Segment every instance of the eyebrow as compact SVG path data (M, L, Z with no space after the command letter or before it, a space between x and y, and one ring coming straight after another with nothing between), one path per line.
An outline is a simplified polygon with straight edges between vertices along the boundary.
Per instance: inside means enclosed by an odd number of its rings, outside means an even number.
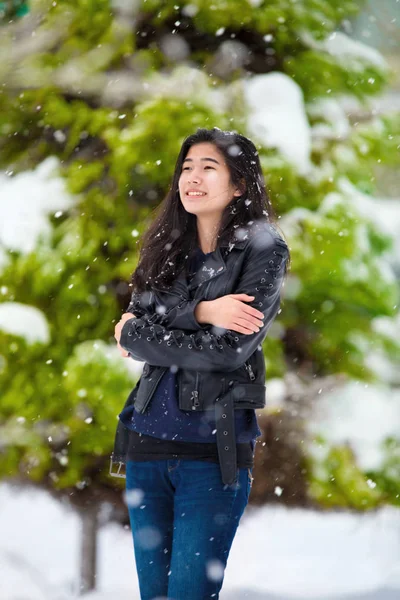
M210 161L215 163L219 165L220 164L216 159L210 158L202 158L199 160L204 161ZM188 161L193 162L193 159L187 158L182 162L184 162Z

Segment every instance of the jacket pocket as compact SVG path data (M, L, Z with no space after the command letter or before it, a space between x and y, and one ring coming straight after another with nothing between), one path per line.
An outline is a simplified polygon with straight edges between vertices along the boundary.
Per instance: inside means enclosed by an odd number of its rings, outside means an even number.
M225 373L196 371L191 369L178 369L179 408L184 411L203 410L213 409L215 400L223 394L224 389Z
M196 372L196 374L195 387L191 393L192 407L193 410L197 410L200 405L200 399L199 378L199 372Z
M202 408L200 398L200 381L201 377L199 372L191 369L179 369L178 374L179 400L179 407L183 410L189 411L194 410L199 410Z
M264 384L252 383L242 384L244 383L238 383L235 385L231 386L230 390L234 400L235 408L248 408L255 409L264 407L266 403L266 387Z
M248 376L251 381L253 381L257 378L256 377L250 364L250 362L248 359L244 364L244 366L247 372Z

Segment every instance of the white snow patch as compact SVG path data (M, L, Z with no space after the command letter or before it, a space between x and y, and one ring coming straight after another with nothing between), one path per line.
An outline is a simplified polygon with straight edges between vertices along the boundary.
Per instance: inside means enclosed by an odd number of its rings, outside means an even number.
M395 390L381 384L368 384L364 382L351 381L345 385L319 398L313 409L313 417L306 423L306 427L312 435L321 434L330 445L348 443L354 450L358 466L363 470L380 469L384 457L381 445L385 438L391 436L398 437L400 429L400 391Z
M3 332L22 337L29 343L40 342L46 344L50 341L50 335L49 326L45 315L36 307L15 302L4 302L0 304L0 328Z
M392 247L383 256L375 258L380 270L388 282L394 282L394 273L400 266L400 202L395 198L383 198L370 196L362 192L343 176L338 182L338 191L327 194L321 203L316 213L305 208L297 207L285 214L281 219L281 226L288 237L302 237L302 221L318 222L320 216L330 212L338 203L349 207L364 220L371 223L377 231L392 239ZM370 245L365 223L361 223L356 232L357 240L357 248L362 252L369 253Z
M137 380L140 376L143 368L144 362L135 360L128 357L123 357L120 353L116 344L107 344L105 341L99 339L87 340L75 347L75 354L79 364L89 368L93 364L103 364L106 359L110 369L116 368L119 372L122 368L126 370L132 380Z
M321 41L315 40L309 32L303 32L301 35L302 41L310 47L314 49L325 51L339 60L343 64L348 67L350 61L353 68L365 69L365 64L369 63L382 70L387 70L388 66L383 56L375 49L359 41L353 39L342 32L336 31L329 35L325 40Z
M35 170L23 172L13 177L0 174L0 188L1 192L0 209L0 242L5 248L27 253L33 250L39 236L48 234L51 228L48 218L49 213L67 209L73 204L74 200L66 191L65 182L57 173L58 161L55 157L48 157Z
M370 196L362 192L351 183L348 179L343 177L338 182L338 187L345 197L350 200L361 216L373 223L385 234L389 236L393 239L393 250L389 252L391 260L396 264L400 266L400 203L398 199L394 198L382 198Z
M387 351L378 350L370 351L366 355L364 362L365 366L381 380L392 386L400 386L400 373L398 365L398 360L395 358L391 359L388 355ZM398 344L399 336L396 341ZM397 327L397 331L399 331L399 327Z
M226 571L226 589L252 587L255 591L276 594L275 600L281 600L281 594L288 598L324 600L339 598L343 593L351 594L375 590L386 585L400 586L400 571L397 558L400 552L400 510L390 507L369 514L327 513L294 509L290 510L280 506L267 506L253 512L244 521L237 534ZM259 557L245 562L247 567L243 570L243 556ZM261 595L255 598L269 598ZM378 591L376 600L380 598Z
M398 367L398 361L396 356L393 357L381 349L375 349L369 351L366 356L365 361L366 366L382 381L395 386L400 386L400 371ZM400 335L400 311L393 317L377 317L372 320L372 330L392 341L395 345L399 345Z
M379 317L375 318L372 322L373 329L378 333L384 335L389 338L391 338L393 342L398 342L400 339L400 312L394 318L386 317Z
M389 586L393 591L393 599L400 590L400 510L393 507L386 507L371 513L330 512L295 509L269 505L258 509L248 509L242 519L228 560L221 600L289 600L293 599L342 600L345 594L370 593L364 600L381 600L389 597L384 593ZM18 491L9 484L0 484L0 528L2 532L0 544L0 597L5 600L71 600L77 597L79 560L80 522L77 515L43 491L35 490ZM131 533L116 524L107 524L99 531L97 590L87 595L88 600L132 600L140 597L138 586ZM252 556L243 569L243 556Z
M266 383L266 406L270 408L285 407L285 400L287 393L287 388L285 382L282 378L270 378Z
M335 99L331 98L322 98L317 101L308 107L308 113L315 118L321 116L326 123L324 124L319 123L313 126L311 131L313 139L327 138L344 139L348 137L350 130L350 125L349 120L341 103Z
M185 102L198 101L201 97L201 101L206 104L213 110L217 112L225 110L227 105L226 90L222 90L212 89L209 84L209 79L205 73L199 69L186 65L180 65L167 74L159 72L153 73L147 82L147 89L149 96L155 97L172 98L177 98Z
M248 128L250 133L267 147L275 147L292 163L296 166L300 173L306 174L311 171L312 165L310 161L311 143L311 132L305 109L302 89L288 76L281 73L272 73L264 75L257 75L243 82L245 99L248 106Z
M138 361L130 357L123 357L120 353L116 345L109 345L101 340L97 340L94 342L97 348L101 349L107 359L111 362L121 364L124 366L133 379L137 379L141 374L143 369L144 363L143 361Z

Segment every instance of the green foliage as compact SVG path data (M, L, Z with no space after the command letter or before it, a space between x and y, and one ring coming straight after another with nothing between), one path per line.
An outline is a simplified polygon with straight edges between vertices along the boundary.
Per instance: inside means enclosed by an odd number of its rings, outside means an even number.
M151 220L152 210L166 194L181 141L198 127L235 129L246 134L248 110L241 96L241 80L251 73L286 72L302 89L311 126L330 128L330 135L313 137L311 174L301 174L274 148L258 147L271 198L292 254L292 267L284 289L284 310L263 346L268 378L285 374L288 348L297 366L311 365L315 375L340 372L362 379L373 379L365 358L373 348L392 356L400 355L400 344L373 329L374 318L395 315L399 287L387 274L383 258L391 243L369 220L360 217L350 194L343 191L343 180L372 196L376 192L375 165L395 165L400 138L399 115L383 116L359 125L348 124L348 136L338 137L328 115L311 104L320 98L336 99L344 93L361 100L382 90L388 79L388 70L366 60L332 55L323 46L325 39L365 3L352 0L272 0L255 7L250 0L193 1L179 5L174 1L144 0L133 7L134 26L110 0L35 0L30 5L38 24L35 33L37 52L22 43L30 35L3 24L0 51L9 58L0 65L4 85L0 94L0 166L16 173L34 167L49 156L56 156L75 205L61 216L49 215L52 226L51 239L40 239L33 253L8 252L8 263L2 267L2 299L34 306L43 312L49 324L50 344L30 344L18 337L0 332L0 342L10 357L0 357L1 435L6 445L1 450L0 477L19 473L61 490L108 484L105 463L110 453L117 416L134 381L107 348L113 341L113 325L129 302L128 281L137 261L137 243ZM367 509L398 493L398 452L391 448L383 470L369 475L380 489L371 489L348 448L332 448L324 464L327 477L313 476L310 491L321 503ZM234 40L248 48L250 62L218 76L213 72L222 43ZM172 58L164 53L161 42L166 34L176 35L186 44L187 58ZM21 19L14 26L30 26Z
M327 94L334 96L343 93L347 93L355 96L359 99L363 99L367 96L381 92L387 81L387 73L381 69L365 61L361 70L357 61L341 64L334 57L319 51L306 49L297 56L285 58L284 70L296 81L304 91L306 100L309 101Z
M372 470L368 472L368 476L374 481L376 482L377 486L388 498L390 502L395 505L400 506L400 439L391 437L386 439L383 446L384 448L384 458L382 466L379 470Z
M399 293L397 283L386 275L386 269L380 256L391 246L391 240L376 231L370 221L363 221L343 196L335 194L326 199L318 211L295 210L284 218L282 226L291 241L292 262L296 265L293 282L288 281L287 303L283 315L284 324L290 329L300 322L302 327L298 331L300 348L314 364L314 368L322 374L344 372L361 379L374 379L373 375L365 365L364 357L367 349L353 338L355 333L362 334L369 349L374 344L384 343L385 338L374 331L372 320L379 315L395 316ZM296 290L291 304L291 289Z
M304 30L310 31L321 38L335 29L344 17L348 17L357 13L362 3L352 0L341 2L334 0L305 0L301 2L293 2L289 0L270 0L266 2L261 2L259 7L255 10L253 3L248 0L222 0L215 4L202 0L191 0L189 10L186 3L181 6L172 0L168 0L162 3L157 0L142 0L141 10L150 15L152 24L158 26L165 22L176 21L177 17L184 16L193 19L193 23L198 32L214 34L221 26L235 32L244 28L252 29L262 34L272 33L278 46L281 50L287 45L292 45L296 39L299 31Z
M311 475L309 490L310 497L326 507L349 507L359 510L366 510L374 508L386 500L385 496L379 489L375 489L369 480L360 470L356 463L355 457L349 446L332 446L322 460L307 459L308 466L307 470ZM324 440L320 440L321 447Z
M377 167L381 165L391 168L396 166L398 158L398 149L400 145L400 115L395 112L379 116L365 122L355 123L352 127L342 109L337 117L347 124L348 135L340 135L335 129L331 119L324 117L324 104L318 108L310 104L309 111L309 119L314 128L321 126L325 128L325 133L314 146L312 156L314 163L320 166L322 173L319 184L322 193L318 198L323 198L327 192L334 190L339 180L345 177L364 193L374 196L376 188L376 177ZM313 198L314 194L313 189L307 188L307 196ZM290 198L291 206L296 205L294 198Z
M349 446L331 446L322 438L317 436L313 441L314 449L307 458L307 471L310 478L309 493L312 498L326 507L350 507L359 510L367 510L384 503L389 503L393 505L400 505L400 440L395 438L386 438L382 444L384 458L379 469L362 471L357 464L355 456Z
M398 162L398 150L400 146L400 113L392 113L378 117L371 122L355 126L349 139L348 144L355 158L351 161L341 160L341 144L338 144L334 151L335 162L342 171L363 191L370 194L374 192L375 170L377 165L385 165L395 168Z
M284 159L281 155L274 151L260 148L260 159L263 170L266 175L266 181L269 194L274 209L278 215L284 215L290 210L297 207L306 207L311 210L316 210L319 206L327 194L335 190L336 186L329 172L325 174L323 173L314 178L308 178L298 173L295 168Z
M205 106L191 102L183 103L178 100L161 98L155 99L138 105L132 125L125 128L122 132L117 127L109 127L105 130L104 135L115 160L109 173L121 187L131 186L135 191L139 191L150 180L154 186L164 189L171 176L179 149L187 132L202 127L212 128L217 122L221 128L228 125L227 118L222 115L218 116ZM170 127L173 122L175 127Z
M109 65L114 57L133 50L127 30L123 27L121 22L116 20L109 0L61 0L57 2L49 2L45 3L40 0L32 1L32 10L42 13L44 10L46 16L43 26L49 32L63 24L63 28L57 32L62 42L58 47L54 63L45 63L53 57L46 54L41 57L45 64L54 64L58 66L76 57L79 58L83 56L87 59L96 56L105 56L104 47L112 49L113 53L109 60L97 65L102 70ZM97 51L103 47L103 52Z
M286 369L284 346L282 340L278 337L274 337L273 330L278 330L278 324L276 320L263 344L263 348L266 368L266 380L276 377L283 377Z
M161 3L157 0L143 0L141 8L147 17L145 21L161 31L164 26L174 26L176 32L185 35L187 29L193 27L209 44L214 45L213 38L218 30L221 41L233 38L247 42L246 31L253 31L255 46L264 47L270 57L302 87L307 99L321 96L346 92L359 98L380 92L387 80L387 72L365 61L361 69L359 59L349 59L343 65L338 58L329 56L327 52L317 51L308 48L303 39L304 31L317 41L321 41L337 28L344 19L355 15L366 1L306 0L295 2L291 0L271 0L264 2L255 10L253 4L248 0L225 0L214 3L203 0L195 0L188 5L178 5L172 0ZM206 63L209 52L194 52L194 57L200 65Z
M0 19L9 19L13 17L21 17L29 12L29 8L26 0L7 0L0 2Z
M0 426L2 442L2 456L0 476L7 476L15 473L15 468L21 474L37 481L43 481L57 489L69 489L94 476L100 481L107 482L107 472L104 468L104 458L110 456L118 414L124 401L135 382L135 378L129 373L114 344L109 346L100 340L87 340L75 346L72 354L65 363L47 357L52 356L52 347L39 344L28 345L23 339L2 335L2 341L9 350L12 363L16 365L16 369L4 369L0 375L0 386L2 390L2 422ZM100 464L103 468L97 473Z

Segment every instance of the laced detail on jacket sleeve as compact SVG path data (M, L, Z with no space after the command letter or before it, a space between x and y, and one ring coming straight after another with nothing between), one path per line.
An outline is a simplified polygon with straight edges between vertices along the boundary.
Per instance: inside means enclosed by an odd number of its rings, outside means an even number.
M163 300L157 299L154 290L147 297L148 301L143 299L142 295L136 292L132 292L130 303L125 313L132 313L137 318L144 319L149 325L157 323L164 326L169 329L183 329L187 331L204 330L206 325L199 324L194 315L195 309L197 305L201 300L200 298L196 299L191 298L184 293L178 297L174 298L173 303L166 311L157 311L156 306L164 304Z
M239 337L230 330L228 330L222 335L209 332L199 331L194 333L188 334L180 330L169 330L158 324L153 324L147 327L147 324L151 322L151 318L147 317L139 319L132 319L131 323L132 325L128 334L130 337L134 336L141 340L143 332L147 334L146 339L148 342L154 340L161 344L165 341L168 347L174 345L181 349L185 342L188 349L202 350L207 343L210 350L223 351L222 338L232 349L235 345L235 342L239 341Z
M159 323L152 323L152 317L146 316L129 320L123 325L120 344L133 358L160 366L169 366L173 364L179 367L210 371L231 371L243 364L262 343L279 309L280 301L280 291L283 279L285 262L288 256L287 246L282 242L275 244L268 253L265 248L255 248L249 255L241 276L233 294L245 293L254 296L254 300L248 304L264 312L264 323L259 331L251 334L244 334L211 326L193 333L180 329L170 329Z

